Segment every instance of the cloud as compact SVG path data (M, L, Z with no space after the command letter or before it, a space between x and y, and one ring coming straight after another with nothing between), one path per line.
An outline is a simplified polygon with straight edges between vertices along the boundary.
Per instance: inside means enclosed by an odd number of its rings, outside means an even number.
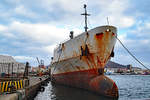
M1 44L8 44L6 45L2 45L1 53L7 51L8 54L13 55L23 55L21 56L15 56L15 57L18 61L22 61L22 59L26 60L30 60L25 58L25 54L27 56L31 56L33 57L38 56L42 58L45 58L42 56L51 56L53 55L53 51L56 46L56 45L69 38L69 33L70 31L66 28L57 27L52 25L48 23L46 24L38 23L34 24L30 23L24 23L16 21L13 22L8 25L9 26L0 25L0 33L1 33L3 37L0 38L4 38L0 40ZM80 29L74 29L75 33L80 34L78 33L82 31ZM6 40L9 39L9 42Z
M107 16L110 25L115 25L118 29L118 37L133 54L148 65L149 61L150 43L150 27L149 8L149 4L147 0L137 2L136 0L103 0L99 1L99 0L90 1L76 0L68 0L70 1L62 0L32 0L28 1L22 0L6 0L0 3L0 13L2 13L0 16L1 21L0 24L0 46L1 44L0 52L3 54L7 54L11 55L16 56L15 58L21 61L24 59L29 60L28 58L32 57L35 59L36 55L37 56L42 59L46 60L47 64L49 64L50 57L53 53L53 49L56 45L69 38L69 31L75 31L75 35L77 35L84 31L84 17L79 14L84 13L83 4L87 4L87 11L92 15L88 19L88 25L89 29L96 27L100 25L107 25ZM123 49L119 43L117 42L115 49L116 53L114 60L123 64L135 63L130 56L127 56L127 52ZM33 60L34 64L38 63ZM47 56L49 57L47 60Z
M10 26L10 30L13 31L14 31L20 35L19 33L24 36L24 38L28 39L29 41L36 42L43 44L50 44L54 42L58 43L58 42L63 40L67 38L68 38L69 32L69 30L65 28L61 28L48 24L44 24L36 23L38 24L25 23L17 22L13 22Z
M72 25L79 28L83 27L84 24L83 23L84 19L83 18L80 14L84 12L83 5L85 3L89 4L88 5L87 9L91 15L90 17L92 26L107 24L106 18L109 17L110 24L113 25L118 26L116 27L127 28L133 26L135 22L135 19L131 16L125 14L125 11L129 9L130 3L128 0L120 2L120 0L102 0L100 3L99 0L91 1L86 1L76 0L78 1L70 0L69 1L63 0L56 0L52 1L48 0L31 0L30 2L24 1L16 1L18 2L6 1L9 3L15 5L15 6L10 7L8 11L4 6L5 11L6 13L6 9L9 13L9 18L14 19L20 21L28 22L29 21L39 23L44 22L48 23L47 22L53 23L60 26L60 25L73 28L72 27ZM100 20L99 24L97 21L99 21Z
M6 3L11 4L16 4L20 3L20 0L5 0Z
M33 57L21 56L14 56L12 57L18 60L32 60L33 58Z
M3 31L7 29L8 28L3 25L0 25L0 31Z
M52 44L54 45L51 45L43 47L43 51L44 50L50 54L53 55L53 52L56 47L57 44Z
M19 15L32 18L36 18L38 15L26 8L22 5L17 6L14 10L14 13L18 15Z
M101 20L102 25L103 24L107 24L107 22L106 18L108 17L109 23L111 25L113 25L119 28L126 28L130 27L134 25L135 21L134 17L130 16L125 14L125 11L128 10L129 6L130 6L130 2L128 0L124 1L119 2L121 1L119 0L103 0L103 1L98 3L99 5L99 7L100 11L95 15L97 20ZM94 23L96 24L97 23L96 19Z
M149 57L150 47L149 43L150 45L150 38L148 34L149 34L149 31L145 32L147 33L142 33L142 36L141 34L140 39L138 33L139 33L138 30L138 26L136 30L135 28L133 33L133 30L127 31L130 33L124 33L119 35L118 37L122 42L126 48L128 48L129 51L140 61L149 68L150 68ZM137 66L143 68L145 68L137 62L123 47L119 42L118 40L115 47L115 59L114 57L113 61L119 62L123 64L132 64L133 66ZM135 37L139 37L137 38L132 38L129 36L133 34L134 36ZM147 27L142 26L144 27L139 30L142 31ZM147 37L145 38L142 37Z
M32 67L34 64L34 66L38 66L38 62L36 61L36 57L24 56L13 56L14 59L18 62L20 62L26 64L24 63L29 62L29 63Z

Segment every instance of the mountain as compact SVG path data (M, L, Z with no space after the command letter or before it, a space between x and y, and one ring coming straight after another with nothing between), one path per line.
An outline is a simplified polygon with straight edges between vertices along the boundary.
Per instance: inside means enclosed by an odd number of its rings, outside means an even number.
M126 65L119 64L117 63L112 61L108 61L108 62L105 67L106 68L126 68L128 66Z

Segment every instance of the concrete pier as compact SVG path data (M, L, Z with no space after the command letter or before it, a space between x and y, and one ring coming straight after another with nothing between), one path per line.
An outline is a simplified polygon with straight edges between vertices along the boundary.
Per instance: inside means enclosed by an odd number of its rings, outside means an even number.
M31 77L29 78L30 82L29 83L29 87L26 88L25 94L26 94L25 98L28 100L31 100L29 99L35 97L35 96L40 89L41 91L41 86L47 82L49 78L48 76L43 76L41 77Z
M47 82L48 82L49 78L49 76L45 76L37 77L33 76L35 77L28 77L29 81L29 86L25 87L24 89L18 90L16 92L9 94L11 93L6 94L8 93L4 93L0 95L0 100L29 100L33 98L41 88L41 86Z

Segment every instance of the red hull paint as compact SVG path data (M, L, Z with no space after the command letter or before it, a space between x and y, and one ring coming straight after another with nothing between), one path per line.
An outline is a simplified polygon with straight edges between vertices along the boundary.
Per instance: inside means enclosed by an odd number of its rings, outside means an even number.
M91 70L78 71L74 72L70 72L66 73L56 74L52 76L53 81L57 83L71 86L81 88L87 89L100 94L107 96L114 97L118 97L118 89L116 85L113 81L114 80L112 80L107 77L103 75L99 75L97 69L89 69Z

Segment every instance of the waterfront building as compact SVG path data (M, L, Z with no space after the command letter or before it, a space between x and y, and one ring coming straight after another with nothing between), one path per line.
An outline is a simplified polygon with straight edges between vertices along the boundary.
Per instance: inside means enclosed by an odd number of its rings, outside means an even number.
M25 65L25 64L17 62L12 56L2 55L0 55L0 75L3 74L7 74L11 75L9 74L20 73L24 73Z

